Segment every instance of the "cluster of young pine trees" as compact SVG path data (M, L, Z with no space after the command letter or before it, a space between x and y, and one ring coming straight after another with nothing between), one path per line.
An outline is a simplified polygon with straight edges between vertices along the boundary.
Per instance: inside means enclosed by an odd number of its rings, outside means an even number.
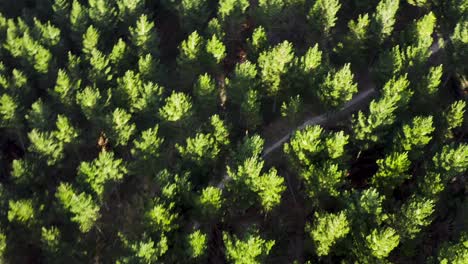
M257 0L1 0L0 5L0 263L14 263L463 263L468 259L468 147L466 130L468 73L468 6L466 0ZM284 144L278 140L290 131L294 131Z

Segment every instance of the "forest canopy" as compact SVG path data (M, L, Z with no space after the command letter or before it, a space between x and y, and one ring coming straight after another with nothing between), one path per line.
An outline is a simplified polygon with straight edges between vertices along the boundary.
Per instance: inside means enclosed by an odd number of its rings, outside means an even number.
M351 263L466 263L468 256L468 66L468 5L466 0L257 0L0 0L0 263Z

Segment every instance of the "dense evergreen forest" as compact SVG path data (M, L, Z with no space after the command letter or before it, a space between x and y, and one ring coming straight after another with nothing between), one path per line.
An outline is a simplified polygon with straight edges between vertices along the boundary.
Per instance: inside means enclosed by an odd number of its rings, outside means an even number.
M468 263L468 110L468 0L29 0L0 0L0 263L280 263Z

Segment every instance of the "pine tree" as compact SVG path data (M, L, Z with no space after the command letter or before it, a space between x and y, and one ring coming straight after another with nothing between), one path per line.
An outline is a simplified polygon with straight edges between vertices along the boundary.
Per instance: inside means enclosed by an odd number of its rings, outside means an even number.
M263 52L268 46L268 37L265 28L261 26L255 28L252 34L252 36L248 41L250 52L248 53L252 55L248 57L251 61L257 59L261 52Z
M348 25L349 33L345 37L343 47L343 56L347 57L351 55L354 61L361 63L364 63L365 59L361 57L368 49L371 45L370 41L371 37L371 19L367 13L358 15L357 20L349 20Z
M463 264L468 257L468 248L467 244L468 238L468 234L464 231L460 236L459 240L454 243L444 243L440 249L438 253L437 260L442 264L450 264L448 263L457 264Z
M128 26L135 23L137 18L144 12L145 6L145 1L143 0L117 0L118 14L119 20L126 24L126 26Z
M432 116L425 117L421 116L418 116L413 119L411 123L403 125L402 129L394 140L395 148L401 151L415 152L419 151L430 142L432 138L432 134L435 129L433 125L433 120Z
M104 192L106 187L111 183L116 183L122 181L124 177L127 172L127 168L122 159L115 158L114 153L112 152L102 151L96 159L91 162L82 162L78 168L78 176L81 182L86 183L94 192L101 201L104 196Z
M55 0L53 5L52 6L54 22L54 24L58 25L62 27L62 29L67 25L69 14L71 8L71 4L69 0Z
M26 225L31 224L31 222L35 220L35 210L33 206L33 201L29 199L30 200L10 200L9 202L8 217L8 221L11 222L17 222L21 224L25 224Z
M220 149L213 136L210 134L197 133L195 137L191 138L187 138L185 147L176 143L176 148L184 159L191 160L195 162L200 166L204 165L215 160L218 156L220 152Z
M89 17L89 12L87 7L82 6L78 0L73 0L69 16L68 15L69 19L70 27L72 32L71 37L75 42L80 41L83 34L88 27Z
M398 10L399 6L399 0L381 0L377 6L376 11L373 16L371 26L372 31L374 40L380 45L390 36L393 31L394 26L395 22L395 15Z
M168 240L165 234L162 235L157 243L150 237L144 232L141 240L137 241L129 241L122 233L118 233L119 237L123 244L125 249L130 252L128 256L121 257L116 263L123 263L127 264L132 263L154 263L161 259L168 250Z
M333 73L329 72L325 79L324 83L320 86L319 90L318 95L322 102L326 105L333 108L337 108L341 106L345 103L352 99L352 97L357 91L357 84L353 82L354 75L351 71L349 63L344 65L341 69Z
M237 264L258 264L263 263L265 259L268 255L275 243L275 240L266 240L262 238L257 230L251 230L246 233L242 239L241 239L234 235L231 235L226 232L223 232L223 240L225 244L226 248L226 254L228 261Z
M356 140L366 142L364 146L366 149L372 144L376 143L382 140L382 137L387 134L386 128L392 125L395 121L395 112L397 108L396 104L400 97L399 93L392 96L385 96L378 101L374 100L370 103L369 109L369 113L367 116L361 111L359 111L358 115L353 117L353 126L354 136Z
M306 169L302 171L300 175L304 180L307 193L308 197L313 200L319 197L324 196L329 196L336 197L340 194L339 189L344 183L345 171L341 170L338 164L329 161L319 165L312 164Z
M292 124L296 123L301 115L303 110L303 102L302 98L298 95L294 96L296 97L290 97L288 102L284 102L281 106L281 116L288 119Z
M340 212L335 214L331 213L323 213L315 212L314 216L315 220L313 225L307 223L306 230L307 232L312 239L315 245L317 256L324 256L329 255L332 247L341 239L345 237L350 231L350 224L347 217L346 213L343 211Z
M468 69L465 62L468 60L468 50L467 46L468 40L468 21L464 20L460 20L456 25L451 38L453 47L451 59L454 63L454 65L457 75L461 77L461 79L466 81L466 77L463 77L466 73ZM465 10L466 12L466 7Z
M214 113L216 109L218 99L218 95L216 86L215 82L212 77L206 73L204 75L200 75L197 81L194 86L194 98L196 102L200 109L201 113Z
M233 21L231 20L237 21L239 17L240 17L245 14L247 9L249 8L250 4L248 0L221 0L219 1L218 12L218 17L223 21Z
M260 100L258 91L251 89L246 92L246 93L244 98L240 106L240 115L241 121L246 128L254 130L262 123L262 119L260 109Z
M323 130L320 126L316 125L317 126L307 126L304 130L296 132L293 136L289 143L285 144L284 148L284 152L291 156L297 162L301 165L307 166L311 165L311 158L317 155L325 149L325 144L322 143L322 138Z
M41 243L43 244L47 251L47 253L53 256L57 254L60 249L61 235L60 231L57 227L53 226L49 227L51 228L42 227L41 230Z
M180 14L180 18L182 26L187 32L192 32L194 29L199 28L208 20L209 16L209 1L205 0L181 0L178 7Z
M181 81L185 86L189 85L191 86L196 77L202 73L203 69L202 64L200 61L204 55L205 40L201 37L197 31L195 31L189 35L187 39L183 41L179 47L179 55L177 58L177 66L181 76Z
M173 92L165 101L165 105L159 109L159 114L162 119L166 121L173 122L183 121L191 116L192 107L191 98L185 94L181 93Z
M434 164L436 170L441 172L444 178L449 179L465 171L468 166L468 144L461 144L457 145L449 145L443 146L442 150L435 154L432 160Z
M400 238L394 229L389 227L380 230L376 229L373 229L370 235L366 236L367 247L371 249L372 255L379 259L383 259L387 257L393 249L397 247L399 243Z
M189 234L188 238L189 250L188 248L189 254L190 258L198 259L205 255L207 250L207 244L208 240L207 235L203 233L199 230L198 230L194 232L190 234Z
M278 206L281 200L281 194L285 189L283 177L278 176L276 171L273 167L268 173L261 174L263 168L264 162L255 157L251 157L244 160L238 167L236 171L228 167L227 171L229 176L233 179L235 185L232 186L233 189L240 191L243 189L249 190L256 194L266 212L271 211L274 207ZM240 197L240 199L247 199L246 203L253 203L248 197Z
M0 100L0 126L3 127L8 128L12 128L19 127L20 124L22 119L20 115L20 107L17 101L9 95L5 93L1 95Z
M433 214L435 205L433 200L417 196L413 196L405 203L404 203L398 216L395 217L394 222L397 231L402 239L414 239L418 233L420 233L422 229L428 226L432 221L432 214Z
M78 194L69 183L60 183L55 194L56 197L62 206L73 215L71 220L79 225L79 228L82 233L86 233L90 231L94 226L96 222L100 216L100 209L98 205L94 202L91 196L83 192Z
M291 43L285 41L268 50L261 53L258 59L258 63L261 70L260 75L263 85L269 96L274 97L275 101L280 91L280 89L283 85L282 81L289 68L292 61L294 57L294 53L293 48Z
M108 121L110 130L110 139L118 146L127 146L136 129L136 125L133 123L131 121L132 116L123 109L117 108L113 111L112 115L108 117Z
M312 91L316 90L322 78L325 66L325 62L323 60L323 52L319 49L318 44L313 45L315 46L309 48L303 56L299 57L294 60L290 75L291 79L289 83L298 93L306 95L312 94ZM306 88L307 90L303 89Z
M341 7L339 0L317 0L312 7L309 12L308 17L309 22L312 26L312 28L320 33L325 35L325 37L330 35L331 29L335 26L337 18L337 14Z
M154 22L150 22L147 15L143 14L138 20L135 27L130 27L129 29L130 35L130 39L133 44L136 48L138 56L142 56L147 54L151 54L153 56L157 57L159 54L158 48L158 44L159 40L156 32Z
M444 137L447 138L453 138L453 133L455 128L456 129L462 127L464 119L464 115L466 110L466 102L462 100L458 100L460 101L456 101L450 105L449 109L444 113L444 118L446 129Z
M211 63L212 67L214 67L222 62L226 55L226 48L222 41L218 39L217 35L213 35L207 42L206 47L206 51L208 55L211 55L213 62Z
M198 197L198 201L202 215L208 218L211 218L218 215L224 203L224 200L222 196L222 190L216 187L215 187L210 186L203 189L199 198Z
M103 32L109 31L110 29L114 28L115 24L117 21L117 11L115 6L115 2L108 0L89 0L89 17L94 24Z
M384 159L380 159L376 162L379 168L376 174L372 177L372 182L375 186L381 190L383 190L385 194L389 194L395 188L403 183L407 179L411 176L407 173L411 164L408 158L408 152L394 152L389 155L387 155Z
M237 64L234 70L234 73L231 79L228 80L226 89L228 94L228 100L237 105L241 105L244 101L244 98L249 90L256 88L258 82L256 79L257 73L257 69L255 64L249 61L245 61L244 63Z
M103 98L100 93L99 89L93 88L88 86L81 91L78 91L76 95L76 102L85 116L89 120L93 120L97 121L99 116L100 116L103 109Z
M163 143L164 143L164 139L159 136L159 127L157 124L155 127L144 130L141 134L141 136L133 141L134 145L131 151L132 155L138 160L144 161L146 163L153 161L160 156L160 149Z

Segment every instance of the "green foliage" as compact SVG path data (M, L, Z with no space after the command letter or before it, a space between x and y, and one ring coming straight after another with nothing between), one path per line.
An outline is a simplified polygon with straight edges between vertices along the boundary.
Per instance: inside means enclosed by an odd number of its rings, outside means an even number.
M381 137L387 133L386 129L395 122L395 112L397 108L397 103L400 99L400 94L396 94L385 96L378 101L374 100L370 103L369 112L367 116L361 111L359 111L358 115L353 117L353 126L354 136L356 140L361 141L368 142L367 144L375 143L383 139Z
M20 121L21 120L18 112L19 110L19 106L17 102L9 95L5 93L0 98L0 126L5 127L14 127L18 125Z
M229 166L227 170L228 175L232 178L235 183L244 187L257 194L261 204L266 212L271 211L274 207L278 206L281 200L281 194L286 188L284 185L284 179L278 175L274 168L270 169L267 173L261 174L263 168L264 162L259 160L257 157L250 157L245 160L238 166L237 171L233 171Z
M256 80L257 70L256 65L247 60L243 63L236 65L233 76L227 83L227 91L228 97L235 105L240 105L245 102L244 97L249 97L245 95L250 90L256 87L258 81ZM250 97L257 97L259 95L254 96L250 95ZM251 94L256 92L252 90Z
M445 243L438 253L437 260L442 264L450 264L448 263L457 264L463 264L468 257L468 236L465 231L460 237L459 241L453 244L449 244Z
M249 6L250 4L248 0L220 0L219 2L218 13L218 17L219 17L224 21L225 21L230 17L238 17L244 14Z
M331 249L338 241L346 236L350 231L349 221L348 220L345 212L342 211L336 214L330 213L323 213L315 212L314 216L315 220L313 225L307 224L306 229L309 235L312 239L315 245L317 256L325 256L329 254Z
M83 36L83 53L90 57L92 53L93 50L98 48L99 39L100 35L98 30L91 25L90 25Z
M165 254L168 249L168 241L166 236L162 235L159 241L156 243L150 238L146 238L147 237L144 233L143 235L145 238L140 241L132 242L119 233L120 238L122 241L126 249L130 251L130 256L121 259L116 263L155 263Z
M58 187L55 195L63 207L73 215L71 219L72 221L77 223L81 232L86 233L90 231L94 227L95 223L100 216L99 210L100 210L99 206L94 202L91 196L83 192L78 194L72 187L70 184L65 183L61 183Z
M189 247L189 254L191 258L199 258L205 254L206 254L207 248L207 239L208 241L207 235L197 230L189 235L188 237Z
M214 187L210 186L203 189L201 194L199 198L199 202L202 209L202 213L207 216L215 216L219 211L223 205L223 202L222 193L221 189Z
M33 207L33 203L32 200L11 200L9 201L8 220L10 222L17 222L21 224L27 224L34 220L35 216L35 211Z
M147 129L142 132L140 137L134 140L134 146L131 150L132 155L139 160L147 161L151 161L156 158L160 156L160 148L164 141L164 139L159 136L159 127L157 124L155 127Z
M182 146L177 144L176 147L179 152L184 159L195 161L197 164L202 165L207 161L211 161L215 160L218 156L220 150L219 146L215 142L215 138L211 134L207 134L197 133L195 137L191 138L187 138L186 142L186 146Z
M213 57L215 62L219 65L225 57L226 55L226 48L222 41L218 39L217 35L213 35L212 38L207 41L206 48L206 52Z
M294 157L299 163L307 166L311 165L311 161L309 157L316 155L321 152L325 148L324 144L321 144L323 129L319 126L307 126L304 130L296 132L290 142L290 143L285 145L284 149L285 153L290 155L294 155Z
M331 29L335 26L337 19L337 14L341 7L339 0L317 0L313 6L310 10L307 18L314 29L326 36L330 34Z
M275 242L274 240L266 240L261 237L258 233L258 231L250 231L245 235L243 239L239 239L237 236L233 235L223 232L223 240L225 244L226 248L226 253L228 261L237 264L250 264L263 263L264 260L268 255Z
M173 122L183 121L191 116L192 107L191 98L183 93L173 92L165 101L165 105L159 109L159 114L162 119L166 121Z
M147 213L147 217L150 223L150 225L155 231L164 232L169 232L177 227L177 223L176 222L178 215L173 212L174 204L175 203L171 203L166 205L160 202L156 202L156 203Z
M292 81L291 85L299 92L304 93L304 90L309 88L318 86L318 82L321 78L323 73L324 67L325 62L323 61L324 57L323 52L319 48L318 44L316 44L312 47L310 47L304 55L298 58L295 58L291 73Z
M68 118L58 114L56 124L56 130L51 132L43 132L35 128L30 132L28 134L29 139L31 142L30 148L29 146L30 151L37 153L41 156L45 157L48 165L54 165L58 162L64 158L64 150L66 146L72 143L77 139L78 135L78 131L71 124Z
M127 172L127 168L122 159L116 159L113 152L102 151L96 159L91 162L82 162L78 168L78 176L82 182L88 184L98 197L102 198L104 194L105 188L107 186L111 183L119 182L123 180L124 177Z
M261 53L258 59L258 64L261 70L260 75L263 85L267 92L271 96L276 96L279 92L282 85L282 78L286 73L294 57L293 48L290 42L285 41L268 50Z
M205 73L204 75L200 75L197 81L194 86L194 96L197 103L201 109L206 111L211 114L216 108L217 103L218 99L218 95L215 82L209 75Z
M394 229L387 227L387 228L379 230L376 229L372 230L372 233L366 237L367 246L371 249L373 255L379 259L386 258L394 248L398 246L400 238Z
M452 130L460 127L463 125L465 110L466 112L466 102L463 100L459 100L451 104L449 110L444 113L444 117L447 128L447 131L445 137L447 138L451 138L453 137Z
M454 30L451 38L452 40L453 49L452 60L454 63L455 68L458 74L462 75L466 73L468 69L465 62L466 62L468 58L468 47L467 49L468 43L468 21L464 20L460 20L457 24Z
M106 0L89 0L89 17L98 28L103 31L107 31L113 27L117 21L116 22L117 16L117 12L114 1Z
M380 189L385 191L385 193L389 193L390 190L392 190L401 184L411 176L407 174L411 163L408 158L408 152L394 152L389 155L387 155L384 159L380 159L376 162L379 168L377 172L372 179L372 183Z
M197 1L189 0L181 0L178 8L181 16L181 24L185 30L191 32L195 28L199 28L206 21L209 16L209 0L201 0Z
M73 0L70 12L69 19L70 27L73 33L75 33L71 36L76 40L78 40L85 31L87 27L89 16L88 8L82 6L78 0Z
M148 15L142 14L136 23L136 27L130 27L129 29L130 35L130 39L133 44L136 48L137 54L140 56L148 54L152 54L154 56L158 56L159 52L158 49L158 41L159 43L158 37L156 33L154 22L149 22Z
M259 91L251 89L247 91L243 100L240 106L241 114L241 120L243 120L244 126L247 128L254 129L258 127L261 123L262 119L260 112L261 102L260 104Z
M201 37L197 31L192 32L186 40L182 41L179 47L179 54L177 58L177 66L181 76L182 82L185 84L189 84L191 85L193 81L203 70L201 61L204 55L205 40Z
M257 58L257 57L261 52L267 48L268 44L268 37L264 27L260 26L256 28L255 28L252 34L251 40L250 38L249 40L249 44L250 48L255 55L253 58Z
M370 28L371 26L371 20L368 14L360 14L356 20L352 20L348 22L349 33L346 37L345 42L346 47L346 51L348 51L355 56L359 56L363 52L369 47L369 40L371 36Z
M377 6L376 11L373 16L373 22L371 27L373 32L374 38L380 45L382 43L392 34L395 23L395 19L396 13L399 7L399 0L381 0Z
M394 140L396 147L399 151L413 151L420 150L430 142L432 138L432 134L436 128L433 125L433 120L432 116L425 117L421 116L418 116L413 119L411 123L403 125L402 129Z
M50 253L55 253L59 250L61 234L59 229L54 226L53 226L49 228L43 227L41 229L41 241L45 246Z
M443 72L443 65L441 64L442 65L431 67L429 70L429 72L421 85L417 85L421 95L429 97L435 95L438 91L439 87L441 83L441 79Z
M125 146L129 143L130 139L133 135L135 133L136 127L131 121L131 115L124 110L120 108L116 108L113 112L111 117L109 117L110 121L108 122L112 125L108 126L111 127L110 136L111 140L118 146Z
M403 204L400 214L394 218L394 224L397 228L396 229L400 234L401 237L407 239L414 239L418 233L420 233L422 229L428 226L433 220L432 216L434 212L435 205L433 200L417 196L412 196L407 202Z
M298 96L293 97L292 96L288 102L284 102L281 106L281 116L287 118L293 123L295 123L299 118L303 110L303 102L299 94Z
M329 72L324 82L320 87L318 94L322 102L326 105L333 108L337 108L341 106L345 103L352 99L353 95L357 92L357 84L353 82L354 75L351 71L349 63L344 65L341 69L335 72L331 73Z
M455 176L460 173L464 172L468 166L468 144L460 144L456 146L444 146L440 152L436 153L432 160L435 166L438 171L442 172L445 178L449 178Z
M307 193L310 198L315 198L320 195L324 194L335 197L339 195L340 193L338 189L343 185L344 181L345 172L339 169L338 164L331 162L327 162L322 165L312 165L301 173L301 177L305 180Z

